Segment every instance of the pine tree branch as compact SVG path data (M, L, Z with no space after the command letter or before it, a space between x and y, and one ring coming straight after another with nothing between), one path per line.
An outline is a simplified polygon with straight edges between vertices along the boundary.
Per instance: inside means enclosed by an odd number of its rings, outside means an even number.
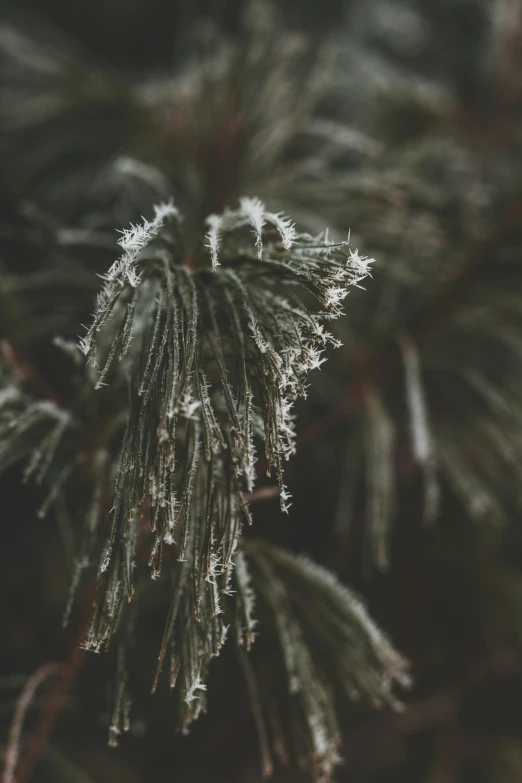
M491 256L495 249L522 221L522 198L519 197L507 206L493 227L484 238L473 250L452 280L447 285L412 321L408 330L413 339L417 340L429 333L457 309L475 276L491 261ZM366 402L369 390L381 385L394 372L401 366L401 355L395 343L372 355L365 349L358 351L352 359L357 380L355 387L348 392L318 420L307 427L297 439L296 448L297 453L302 452L351 415L361 409Z

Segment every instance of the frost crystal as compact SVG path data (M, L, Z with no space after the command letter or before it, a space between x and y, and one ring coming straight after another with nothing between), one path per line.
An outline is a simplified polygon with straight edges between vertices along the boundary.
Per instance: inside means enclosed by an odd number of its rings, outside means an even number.
M239 209L208 217L202 253L196 253L190 270L183 262L186 256L178 212L170 202L154 208L154 219L123 231L119 242L123 252L104 276L93 321L80 345L98 374L96 389L112 382L117 362L122 362L128 386L130 412L115 475L110 530L99 564L97 602L87 643L95 651L107 646L120 625L126 603L133 597L138 523L151 529L149 564L153 580L169 569L174 587L153 685L154 690L169 655L171 688L180 683L183 705L181 723L184 730L205 707L204 681L210 660L218 654L226 638L225 603L234 600L237 609L235 629L236 642L249 650L255 637L254 592L244 555L237 549L242 527L252 521L245 495L255 487L258 444L263 446L267 473L277 475L281 509L289 510L291 500L283 479L284 462L295 452L294 401L306 392L306 375L324 364L327 344L340 344L322 325L323 318L336 318L348 290L368 274L370 262L349 249L347 242L331 242L325 233L316 237L297 233L287 217L267 211L260 199L241 198ZM300 302L299 291L314 295L318 307ZM292 669L291 680L297 690L305 670ZM315 734L318 753L323 736L321 726ZM303 662L306 656L302 642L298 648ZM121 728L121 720L116 717L112 725ZM118 711L127 703L121 695Z
M257 258L262 259L263 247L262 234L265 223L265 208L263 203L257 198L242 198L240 202L240 209L244 214L253 228L256 236L256 240Z
M219 260L218 256L220 243L220 232L223 221L222 215L211 215L207 217L207 224L209 228L208 234L206 236L208 243L207 247L210 249L212 265L213 270L215 270L219 264Z

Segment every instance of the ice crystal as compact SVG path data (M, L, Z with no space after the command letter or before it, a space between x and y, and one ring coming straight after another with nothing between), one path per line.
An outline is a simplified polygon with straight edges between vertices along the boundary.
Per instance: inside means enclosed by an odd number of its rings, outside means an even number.
M218 653L226 635L223 600L233 596L242 619L236 630L237 640L249 650L254 638L254 596L243 553L236 551L243 524L252 522L245 495L253 489L256 476L256 441L263 442L267 473L275 472L279 483L281 509L288 510L290 497L283 481L283 464L295 450L294 400L305 392L305 375L323 364L325 346L339 342L323 328L321 320L339 316L339 301L368 274L370 260L359 257L345 242L331 243L326 233L316 237L297 233L288 218L268 211L259 199L241 198L239 208L207 219L208 234L190 269L184 263L185 255L179 214L171 202L154 207L154 218L123 231L119 242L123 252L104 276L93 320L80 346L98 373L96 389L111 383L120 362L128 382L129 416L115 475L110 530L99 564L98 597L87 646L95 651L107 646L119 626L125 599L132 598L137 524L151 529L149 565L154 580L167 568L176 582L154 681L155 688L169 649L171 658L171 682L180 682L185 706L181 724L186 727L204 707L202 687L209 660ZM340 292L332 302L331 289Z

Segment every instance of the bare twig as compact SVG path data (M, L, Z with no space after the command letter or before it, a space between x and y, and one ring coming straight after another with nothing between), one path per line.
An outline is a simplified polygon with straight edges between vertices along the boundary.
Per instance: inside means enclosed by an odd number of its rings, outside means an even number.
M39 667L27 681L17 702L9 732L5 756L5 765L2 779L2 783L17 783L16 769L20 755L24 720L30 706L39 687L48 679L60 673L62 665L57 663L48 663Z
M29 741L26 754L19 766L19 772L16 779L16 783L27 783L31 778L34 769L45 747L57 719L65 704L66 698L86 655L86 651L80 646L84 639L86 629L83 625L80 632L74 640L68 661L58 666L58 677L55 687L50 695L38 726ZM3 781L3 783L14 783L14 779L10 781Z

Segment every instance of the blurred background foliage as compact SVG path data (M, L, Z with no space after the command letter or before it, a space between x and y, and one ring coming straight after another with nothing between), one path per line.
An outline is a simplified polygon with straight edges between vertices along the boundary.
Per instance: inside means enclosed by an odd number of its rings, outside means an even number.
M309 398L298 405L298 452L286 471L294 502L288 519L271 496L253 504L255 535L315 558L365 597L373 616L412 663L415 686L405 695L405 712L375 712L363 704L341 708L341 781L372 783L515 783L522 780L520 637L522 626L522 528L520 521L522 454L522 124L522 8L518 0L306 0L286 0L253 16L243 0L209 2L149 0L26 0L3 8L0 137L4 183L0 196L0 327L4 362L18 370L18 380L37 396L55 395L70 399L76 383L66 356L51 341L56 333L72 340L88 320L99 279L115 257L115 229L150 213L152 202L172 189L193 233L204 215L234 202L240 194L256 195L315 232L327 225L376 259L372 281L348 297L347 314L334 329L343 344L312 382ZM31 781L124 782L224 780L245 783L262 779L256 732L235 652L227 648L209 674L208 713L183 738L174 733L169 693L149 695L148 669L134 666L131 733L116 750L106 748L111 659L73 652L90 600L87 590L68 630L61 629L75 549L68 509L40 520L35 512L45 498L39 486L21 484L21 467L13 464L1 478L2 515L0 716L5 736L26 678L45 662L69 660L72 676L55 716L49 708L50 683L39 690L26 724L27 735L42 733L42 714L54 727L49 741L26 764ZM139 635L139 660L153 660L162 619L151 603ZM271 675L280 665L274 645L261 633L251 653ZM274 781L306 781L307 775L292 766L275 771Z

